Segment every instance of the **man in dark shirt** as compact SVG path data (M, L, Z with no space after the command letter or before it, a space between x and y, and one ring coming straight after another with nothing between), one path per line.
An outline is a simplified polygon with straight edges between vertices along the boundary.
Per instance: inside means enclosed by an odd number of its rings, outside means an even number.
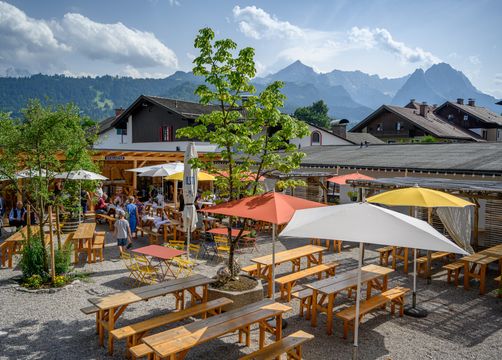
M21 201L18 201L15 208L12 209L9 215L9 225L12 226L18 227L25 226L26 224L26 211Z

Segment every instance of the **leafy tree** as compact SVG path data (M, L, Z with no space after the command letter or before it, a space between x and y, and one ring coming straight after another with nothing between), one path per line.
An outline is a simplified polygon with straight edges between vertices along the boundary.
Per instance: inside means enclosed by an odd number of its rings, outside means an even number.
M297 108L294 113L294 117L300 120L311 123L320 127L329 128L330 119L328 115L328 108L322 99L314 103L310 106Z
M78 108L73 105L59 106L55 108L51 106L44 106L37 100L32 100L22 112L23 116L19 119L13 119L7 114L0 115L0 177L10 179L10 187L23 196L39 220L40 231L37 237L42 245L43 270L48 273L47 251L44 245L44 235L43 228L47 221L46 210L48 205L60 205L62 200L61 195L55 195L49 188L57 173L81 169L96 170L89 149L97 138L93 123L87 118L81 116ZM19 186L16 174L27 169L32 176L22 181L23 187ZM71 193L69 197L79 201L76 193Z
M195 38L195 48L199 49L199 55L194 61L193 74L205 78L205 84L200 85L196 90L202 104L216 104L214 111L199 117L195 125L177 130L177 137L195 138L217 145L222 152L208 156L210 161L194 160L193 165L216 176L216 185L221 195L230 201L262 192L258 182L260 177L274 171L287 173L299 166L304 153L297 151L296 146L287 141L291 139L306 136L308 132L307 125L277 110L282 107L285 97L281 92L282 82L273 82L260 93L255 96L255 89L249 80L255 76L254 49L249 47L243 48L237 51L237 44L230 39L214 40L215 35L212 29L203 27ZM242 233L232 239L230 230L235 222L235 218L230 218L228 236L230 243L229 269L232 276L236 276L234 268L234 249ZM280 187L296 186L298 182L290 180L281 183ZM224 164L220 166L215 165L215 160L222 160Z

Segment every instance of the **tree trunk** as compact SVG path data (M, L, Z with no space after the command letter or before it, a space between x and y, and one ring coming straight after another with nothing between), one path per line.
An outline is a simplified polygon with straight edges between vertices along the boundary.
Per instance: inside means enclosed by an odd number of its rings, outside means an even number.
M61 232L59 216L59 205L57 205L55 209L56 223L56 231L58 246L58 250L60 250L62 249L61 236Z
M40 216L39 223L39 233L40 237L39 238L41 242L43 254L43 263L44 271L49 274L49 267L47 254L47 250L44 243L44 219L45 217L44 204L42 196L40 196L39 199L39 212Z
M50 266L52 283L54 284L55 280L55 262L54 245L53 241L52 220L52 208L50 205L48 208L49 235L49 239L50 239L49 243L50 249L50 261L51 265Z

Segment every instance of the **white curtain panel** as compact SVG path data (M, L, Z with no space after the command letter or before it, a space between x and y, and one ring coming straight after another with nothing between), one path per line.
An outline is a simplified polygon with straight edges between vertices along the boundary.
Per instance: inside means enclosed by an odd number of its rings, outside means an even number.
M472 206L468 206L463 208L458 208L448 207L438 208L435 210L453 241L462 248L471 254L475 252L474 251L470 244L472 229Z

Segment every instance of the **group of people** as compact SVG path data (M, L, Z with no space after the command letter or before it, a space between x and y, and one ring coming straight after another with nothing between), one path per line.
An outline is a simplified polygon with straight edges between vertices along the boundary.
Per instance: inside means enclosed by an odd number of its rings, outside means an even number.
M18 228L26 225L28 220L27 212L22 201L17 201L16 206L11 209L8 216L9 226ZM0 219L2 219L7 211L6 206L6 202L4 198L0 194ZM31 216L31 221L30 219L31 224L36 224L36 219L35 214L32 213Z

